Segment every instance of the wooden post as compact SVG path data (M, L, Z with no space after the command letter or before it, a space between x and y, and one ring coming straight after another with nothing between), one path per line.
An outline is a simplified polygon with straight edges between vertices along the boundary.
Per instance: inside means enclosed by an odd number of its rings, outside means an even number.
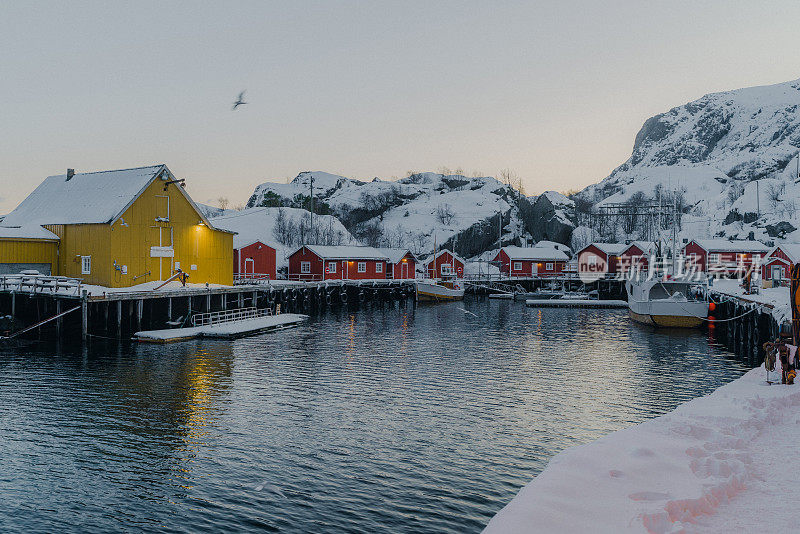
M172 321L172 297L168 297L168 303L167 309L168 321Z
M87 291L83 289L81 297L82 331L82 340L86 341L88 337L88 308Z
M206 296L206 312L210 312L211 310L211 294L209 291Z
M109 330L109 326L108 322L109 318L109 314L110 302L106 301L104 307L105 330L107 334Z
M62 319L60 316L56 321L56 330L59 341L61 337ZM61 300L57 298L56 299L56 313L58 316L61 312Z
M257 295L258 295L257 291L253 291L252 296L252 305L257 308Z
M136 301L136 317L137 331L141 331L142 324L143 306L143 301L144 300L140 299Z
M240 291L238 294L237 292L238 308L243 308L243 295Z
M118 300L117 303L117 337L122 338L122 300Z
M223 293L221 294L222 300L222 309L223 311L227 310L227 294Z
M11 332L13 333L14 329L14 325L16 316L16 307L15 292L11 290Z

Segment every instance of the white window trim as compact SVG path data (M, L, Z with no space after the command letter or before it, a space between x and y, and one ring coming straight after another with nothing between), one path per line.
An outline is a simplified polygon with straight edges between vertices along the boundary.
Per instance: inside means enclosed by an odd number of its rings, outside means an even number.
M549 271L553 271L554 269L554 263L546 263L545 268L545 269Z
M91 274L91 256L81 256L81 274L86 275Z
M513 270L517 271L521 271L522 269L522 262L518 261L514 261L516 262L513 262Z
M451 264L447 263L442 263L444 264L440 264L440 270L442 274L453 274L453 268Z
M300 270L301 274L307 274L311 273L311 262L309 261L301 261L300 266Z
M328 273L333 274L335 274L337 270L337 263L335 262L328 262Z
M383 263L381 262L377 262L375 265L375 272L378 273L383 273Z
M366 266L366 262L358 262L357 267L357 272L360 273L366 273L367 269Z
M721 261L721 255L718 253L709 253L708 258L708 263L711 264L719 264Z

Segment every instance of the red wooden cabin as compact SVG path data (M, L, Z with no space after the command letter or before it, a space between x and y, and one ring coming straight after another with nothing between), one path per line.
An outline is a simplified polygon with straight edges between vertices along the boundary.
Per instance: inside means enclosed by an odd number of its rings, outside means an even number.
M545 246L525 247L507 246L500 249L492 261L500 264L500 272L512 277L555 276L561 274L568 260L567 256L563 251L550 247Z
M607 265L607 273L615 273L620 272L621 260L621 255L628 247L628 245L615 243L593 243L576 252L576 257L580 258L584 254L591 253L600 258L599 261ZM580 268L580 259L579 264L578 268Z
M800 245L796 244L782 244L773 248L764 258L762 262L761 273L762 279L766 282L772 282L773 285L786 285L791 278L791 269L796 262L800 261Z
M416 276L416 267L417 259L408 249L398 249L384 248L379 250L387 256L387 278L391 278L396 280L405 279L414 279Z
M656 254L656 243L643 241L634 241L628 245L626 249L620 255L620 272L629 272L632 270L637 270L641 272L646 272L649 268L651 258Z
M761 259L770 249L758 241L741 240L731 241L723 239L707 239L705 240L693 240L683 247L683 253L687 268L702 272L723 275L729 275L750 269L755 260L760 265Z
M234 236L234 245L233 256L234 266L233 270L234 274L234 278L247 278L276 280L276 249L260 241L251 242L246 244L236 243L236 239Z
M459 278L463 278L465 263L463 259L446 249L440 251L425 264L425 270L428 278L440 278L444 276L451 276L454 274Z
M388 257L382 250L371 247L357 246L331 246L305 245L289 256L288 279L293 280L313 281L330 280L343 280L386 279Z

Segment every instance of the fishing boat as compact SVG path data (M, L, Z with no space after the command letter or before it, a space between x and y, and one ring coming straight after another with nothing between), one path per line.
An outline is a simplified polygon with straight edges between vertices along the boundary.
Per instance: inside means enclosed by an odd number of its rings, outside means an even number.
M709 304L699 283L680 279L653 279L641 280L633 279L626 282L628 297L629 316L636 322L660 327L681 328L694 328L700 326L707 317Z
M432 301L436 302L443 301L463 300L464 294L463 284L456 279L447 279L439 280L432 279L428 280L417 280L416 285L417 301Z

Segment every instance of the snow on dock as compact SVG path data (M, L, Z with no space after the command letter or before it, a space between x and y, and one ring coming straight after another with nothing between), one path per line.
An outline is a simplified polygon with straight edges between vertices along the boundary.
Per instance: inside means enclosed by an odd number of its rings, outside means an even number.
M484 533L583 532L643 532L663 534L678 532L788 532L797 530L797 513L792 504L800 500L800 486L794 466L800 435L800 385L767 385L765 371L762 365L706 396L683 404L672 412L581 446L570 448L553 457L547 467L489 522ZM780 381L780 362L770 379Z
M242 320L182 328L144 331L136 332L133 337L137 342L165 343L183 341L200 337L230 339L259 334L264 332L296 326L307 319L308 315L285 313L284 314L260 316Z
M529 307L554 308L628 308L628 302L621 300L564 299L526 299L525 304Z

